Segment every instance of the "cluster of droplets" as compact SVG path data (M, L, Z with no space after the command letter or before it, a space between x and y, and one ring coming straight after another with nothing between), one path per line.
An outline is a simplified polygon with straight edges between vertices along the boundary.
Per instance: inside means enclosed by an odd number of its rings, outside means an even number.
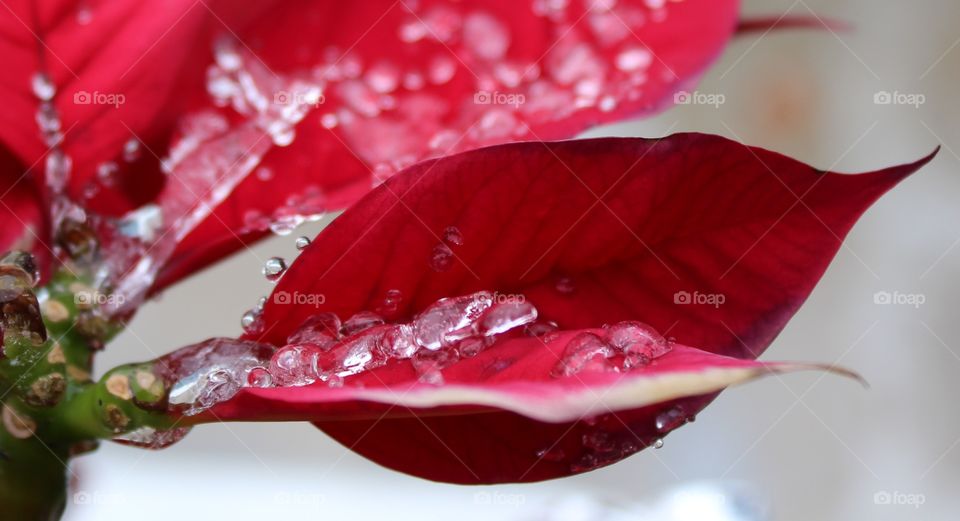
M222 338L216 338L179 350L158 360L154 365L169 387L168 401L169 405L179 410L185 415L195 415L215 405L231 398L246 385L248 374L270 357L274 350L271 346L250 341Z
M641 425L628 426L611 414L585 419L583 432L580 437L580 448L573 458L568 458L564 451L555 445L537 452L538 459L550 462L569 462L571 472L583 472L596 469L616 462L646 447L663 448L663 436L686 423L695 421L695 417L687 412L683 405L674 405L658 412L654 418L654 434L641 436L637 432L651 432Z
M180 427L164 430L158 430L151 427L142 427L135 430L113 438L111 440L121 444L156 450L168 447L182 440L190 431L191 427Z
M672 343L647 324L635 321L626 321L606 326L599 333L582 332L570 339L564 347L562 357L551 374L556 377L572 377L583 371L602 372L620 372L646 366L672 349Z
M566 117L581 110L612 111L623 101L637 101L650 81L674 84L678 78L668 67L657 62L652 51L635 36L641 26L666 20L671 2L651 0L644 3L607 1L575 2L584 5L582 9L565 0L533 0L531 10L545 21L547 35L555 39L545 56L511 56L508 51L515 36L509 22L485 10L451 5L410 5L411 14L397 27L397 42L426 56L419 64L403 64L382 60L365 63L361 56L335 48L326 49L324 61L312 70L314 81L322 82L328 95L319 119L321 126L339 130L351 148L373 167L375 184L399 169L422 159L528 135L531 127ZM448 88L475 93L473 103L449 103ZM369 139L370 134L384 137L376 140Z
M342 321L333 313L322 313L311 317L287 339L288 344L277 351L268 365L251 372L248 384L259 386L296 386L322 382L329 386L341 386L345 379L382 366L393 360L408 361L422 382L436 384L443 383L442 370L461 359L474 357L491 344L501 335L522 331L537 322L537 309L522 299L503 299L490 292L479 292L470 295L441 299L406 323L387 323L383 315L370 311L360 312ZM387 313L395 312L402 296L398 290L390 290L387 294L380 309Z
M440 241L433 249L429 261L429 265L434 271L441 272L448 271L453 264L456 257L453 249L463 245L464 241L463 236L459 229L453 225L444 230Z

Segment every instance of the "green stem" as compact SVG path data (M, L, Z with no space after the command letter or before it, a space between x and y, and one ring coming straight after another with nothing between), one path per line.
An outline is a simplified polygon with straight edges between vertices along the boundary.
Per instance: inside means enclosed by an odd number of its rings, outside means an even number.
M0 518L26 521L59 519L66 503L68 463L71 456L94 449L99 439L110 439L143 427L161 430L172 427L173 420L164 410L166 389L149 364L131 364L113 369L97 382L91 381L93 355L123 327L122 323L108 319L98 309L99 296L83 278L60 271L34 296L29 270L24 268L23 255L15 253L0 258L0 327L3 337L3 352L0 358L0 494Z

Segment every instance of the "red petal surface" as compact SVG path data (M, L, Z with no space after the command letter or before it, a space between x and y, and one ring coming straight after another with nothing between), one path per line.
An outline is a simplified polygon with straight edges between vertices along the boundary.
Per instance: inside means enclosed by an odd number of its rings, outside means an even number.
M294 90L291 81L299 80L322 88L324 97L296 127L296 138L290 146L274 146L261 130L261 142L242 125L265 114L248 112L239 118L228 109L229 126L194 152L198 156L240 142L251 157L263 158L259 176L245 159L208 178L185 165L175 169L162 200L173 200L168 221L196 207L209 217L190 224L156 286L161 288L261 236L268 222L306 211L301 208L336 210L347 206L398 169L425 158L512 140L569 137L595 124L650 112L670 103L674 91L689 87L729 39L736 25L737 2L696 0L659 6L637 0L621 1L608 10L600 3L576 0L555 11L544 1L540 10L509 0L477 2L422 1L415 4L378 0L365 2L362 8L338 2L286 2L259 23L237 33L241 42L235 49L265 99L272 102Z
M389 289L404 295L393 318L405 320L440 298L485 290L524 295L544 319L556 321L562 330L589 328L624 320L643 320L685 345L695 345L703 351L746 360L757 358L811 291L857 218L877 197L931 158L859 176L822 172L781 155L708 135L680 134L659 140L613 139L503 145L418 164L384 184L332 223L282 278L274 295L324 295L323 305L289 305L297 300L271 298L264 311L265 340L280 346L306 317L329 310L343 317L378 307ZM354 421L320 421L318 425L345 445L387 466L430 478L461 482L524 481L569 474L571 467L545 466L530 473L531 450L548 435L558 439L567 427L537 422L509 412L474 415L471 409L452 407L441 417ZM237 417L269 417L271 408L301 407L328 391L304 387L258 392L228 414ZM674 403L614 415L606 421L620 425L624 416L644 418L645 424L631 424L633 432L649 444L653 419ZM463 243L451 246L453 260L445 270L436 271L435 249L452 225ZM445 381L482 382L483 365L479 363L446 369ZM368 375L401 390L414 377L387 366ZM702 394L681 404L693 415L713 397ZM508 345L498 345L485 352L493 358ZM528 343L516 342L514 350L529 350Z
M122 158L125 142L142 140L154 144L164 144L174 119L203 88L202 71L210 55L196 50L205 47L214 31L224 31L224 24L237 24L261 8L235 6L213 15L220 2L197 2L180 0L158 3L134 1L90 2L86 0L33 1L14 0L0 9L0 54L4 55L5 74L0 83L0 94L7 102L0 120L0 138L24 163L32 164L48 153L36 121L40 102L32 86L35 77L43 72L56 90L52 102L60 117L60 130L64 135L62 147L72 160L71 194L79 200L102 162L119 162L125 171L118 190L105 190L96 206L114 213L143 202L158 190L163 181L150 170L156 159L141 150L142 161L128 161L126 166Z

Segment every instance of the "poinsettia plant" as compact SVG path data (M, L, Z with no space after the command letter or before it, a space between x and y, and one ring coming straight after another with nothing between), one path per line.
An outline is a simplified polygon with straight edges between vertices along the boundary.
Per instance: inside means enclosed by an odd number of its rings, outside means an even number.
M756 361L814 287L856 219L882 194L931 158L855 176L821 171L775 153L700 133L653 138L546 141L572 136L592 125L657 111L692 85L737 29L738 7L735 1L473 1L263 2L10 2L0 19L0 41L7 68L0 90L6 103L0 122L2 201L0 284L2 423L0 431L0 507L18 519L52 519L63 511L68 460L107 439L148 448L166 448L199 424L223 421L308 421L353 450L385 466L424 478L459 483L527 482L566 476L609 465L651 445L690 420L724 388L772 373L815 368L855 376L844 369L813 364ZM315 238L299 237L296 262L272 257L263 268L277 288L241 317L236 338L203 339L154 360L115 367L93 380L93 360L150 296L268 234L291 235L300 224L341 209L347 210Z

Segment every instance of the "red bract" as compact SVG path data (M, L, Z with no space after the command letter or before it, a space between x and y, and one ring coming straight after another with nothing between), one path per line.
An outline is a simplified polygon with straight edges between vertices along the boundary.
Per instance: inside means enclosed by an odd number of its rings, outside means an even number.
M350 448L389 467L433 479L465 483L541 480L606 465L647 446L701 410L718 390L768 371L797 367L753 363L807 297L857 218L875 199L932 158L859 176L822 172L781 155L705 134L680 134L658 140L612 139L502 145L421 163L391 179L348 210L323 231L284 276L263 309L261 333L250 338L285 347L281 370L312 362L315 378L330 384L245 390L205 414L218 419L309 419ZM360 315L367 324L372 310L401 327L410 327L427 359L386 354L383 325L336 341L338 322L325 312L344 318ZM527 334L482 335L491 302L527 302L537 309ZM631 363L629 345L667 345L634 338L648 326L621 332L624 321L642 321L675 338L677 345L645 353ZM435 309L453 305L471 320L446 320L437 334ZM585 344L590 353L568 372L564 362ZM346 369L361 357L369 370ZM461 344L483 335L483 346ZM529 315L529 309L514 307L513 316ZM329 355L344 363L330 371ZM437 356L458 349L439 364ZM437 363L426 370L416 364Z
M241 7L229 2L174 2L158 7L137 2L16 4L0 15L9 68L3 94L10 102L0 129L0 139L26 164L47 165L47 178L55 168L58 148L70 160L69 195L97 212L118 215L153 199L161 209L163 224L146 263L163 266L155 291L263 235L269 225L282 230L317 212L343 208L400 168L424 158L514 140L568 137L594 124L652 111L668 103L674 91L688 87L723 47L736 26L737 2L694 0L678 3L572 1L565 7L542 1L520 7L513 1L479 2L425 1L410 3L376 0L355 6L329 1L302 1ZM38 113L46 128L43 136L35 130ZM118 283L122 292L139 285L129 281Z

